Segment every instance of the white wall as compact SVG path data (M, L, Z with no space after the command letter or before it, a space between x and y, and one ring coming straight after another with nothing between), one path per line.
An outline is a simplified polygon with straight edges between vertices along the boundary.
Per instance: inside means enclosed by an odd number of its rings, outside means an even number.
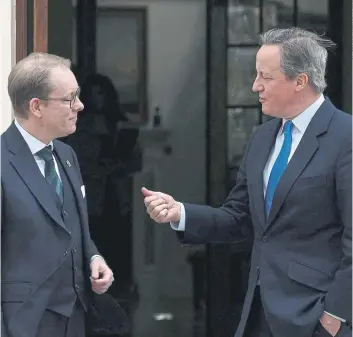
M14 18L15 10L15 0L7 0L5 1L0 1L0 80L0 102L1 116L0 121L1 133L7 129L12 120L12 109L7 90L7 79L15 60L15 22Z

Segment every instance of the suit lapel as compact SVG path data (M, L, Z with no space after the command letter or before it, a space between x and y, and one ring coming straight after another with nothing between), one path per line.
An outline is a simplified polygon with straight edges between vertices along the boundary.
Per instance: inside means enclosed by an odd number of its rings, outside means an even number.
M298 147L289 163L278 184L275 192L271 208L268 219L268 226L273 221L284 201L290 190L292 186L306 166L319 147L319 144L316 136L309 132L305 132L301 141Z
M326 99L317 112L309 124L295 152L277 186L274 196L272 205L268 219L267 226L269 227L275 218L295 181L296 181L301 173L309 163L311 159L319 148L319 144L318 137L325 133L327 130L335 109L334 107L328 99Z
M51 193L44 178L43 177L33 156L27 144L14 124L12 124L8 130L6 137L7 141L7 146L10 153L10 161L14 168L37 200L43 208L53 220L67 231L63 221L61 215L56 206Z
M253 145L251 152L253 153L254 159L250 161L255 163L250 169L248 179L248 183L251 187L252 191L254 205L256 209L256 213L262 226L265 228L266 222L264 202L264 194L263 173L271 151L274 145L275 140L281 125L281 119L274 119L264 126Z
M74 193L77 203L81 221L87 222L84 210L84 204L80 181L76 171L77 169L72 162L72 153L67 150L60 142L54 140L54 152L62 167L64 171L68 178L71 187Z

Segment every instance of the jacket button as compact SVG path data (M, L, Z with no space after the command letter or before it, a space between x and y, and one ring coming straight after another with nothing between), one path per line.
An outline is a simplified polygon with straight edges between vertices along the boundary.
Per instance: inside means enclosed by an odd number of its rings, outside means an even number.
M69 251L65 251L64 254L64 256L67 256L68 252Z
M75 253L76 252L76 248L74 247L73 246L72 252Z
M263 236L262 239L263 242L267 242L268 241L268 237L267 236Z
M64 216L68 216L68 212L64 210L63 213Z

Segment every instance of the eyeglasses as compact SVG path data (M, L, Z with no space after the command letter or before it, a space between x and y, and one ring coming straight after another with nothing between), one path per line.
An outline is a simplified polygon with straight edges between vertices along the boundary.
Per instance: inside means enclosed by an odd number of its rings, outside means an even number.
M74 95L73 94L72 98L51 98L53 97L45 98L40 98L41 100L45 100L50 101L48 100L57 101L70 102L70 109L72 109L72 108L76 102L80 95L80 88L78 88Z

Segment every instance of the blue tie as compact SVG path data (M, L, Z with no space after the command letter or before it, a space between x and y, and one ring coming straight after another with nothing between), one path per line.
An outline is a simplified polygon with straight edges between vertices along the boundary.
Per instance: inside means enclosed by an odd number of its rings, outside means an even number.
M41 150L36 153L36 155L43 159L45 162L45 178L51 187L52 186L55 190L55 191L58 195L62 203L63 201L63 193L62 184L55 168L55 165L53 156L51 146L47 146Z
M275 162L270 175L268 183L266 192L265 203L266 215L268 216L272 205L273 199L277 185L287 166L289 157L291 151L292 139L292 132L293 124L291 121L287 121L284 126L284 140L279 154Z

